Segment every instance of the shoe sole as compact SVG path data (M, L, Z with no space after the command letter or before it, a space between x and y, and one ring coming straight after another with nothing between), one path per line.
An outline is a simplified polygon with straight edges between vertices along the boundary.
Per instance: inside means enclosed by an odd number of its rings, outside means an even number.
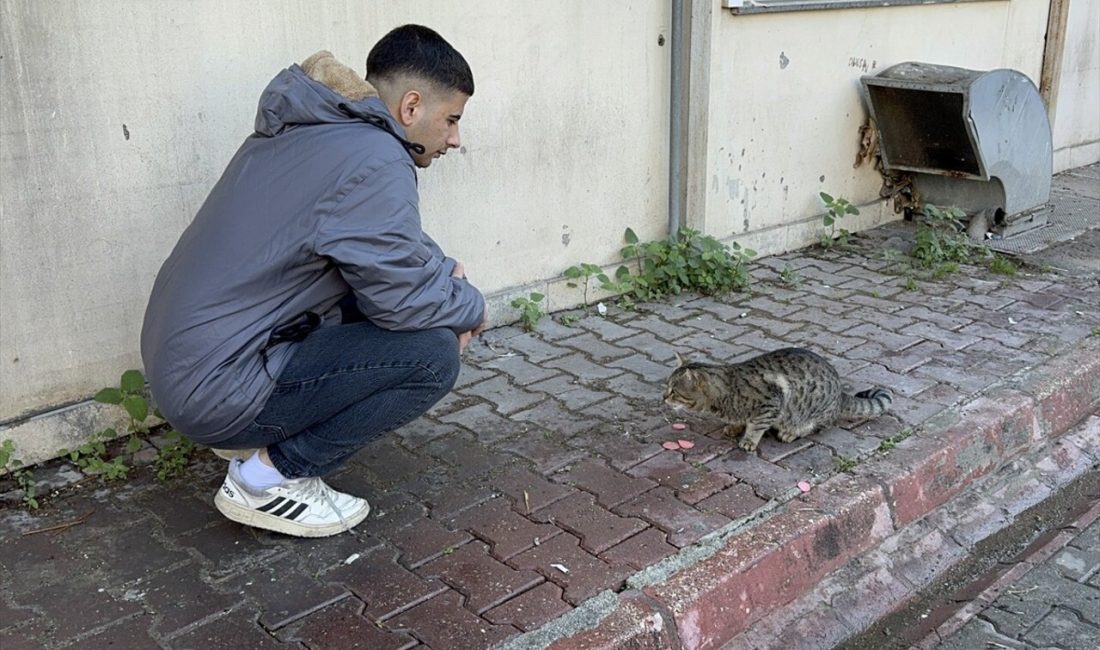
M339 521L326 525L309 526L242 506L227 497L219 490L214 497L214 505L224 516L233 521L249 526L273 531L296 537L329 537L349 530L363 521L370 513L370 506L365 501L362 510L344 518L347 525Z

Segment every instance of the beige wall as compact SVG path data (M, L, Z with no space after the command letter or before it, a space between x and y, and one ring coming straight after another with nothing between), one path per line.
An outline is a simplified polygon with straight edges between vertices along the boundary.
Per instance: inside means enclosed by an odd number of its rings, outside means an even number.
M820 230L821 190L866 206L857 219L843 225L850 230L895 218L890 207L878 203L879 175L868 166L852 167L858 148L858 129L867 114L860 97L860 77L904 61L917 61L977 69L1016 68L1037 82L1041 69L1048 0L1022 0L810 12L734 15L721 9L721 0L697 0L695 25L710 28L698 36L711 39L708 73L693 72L693 82L709 83L707 111L696 111L689 197L691 224L723 238L732 234L765 254L794 249L816 241ZM710 9L709 18L697 15Z
M1056 87L1052 120L1055 172L1094 162L1100 158L1100 39L1097 34L1100 27L1100 0L1069 0L1064 46Z
M137 340L146 297L158 267L251 126L258 93L278 70L324 47L360 70L370 45L392 26L413 21L435 26L466 55L474 69L478 89L462 122L465 153L452 153L421 176L425 228L454 256L466 261L469 273L490 295L496 322L515 316L507 302L533 287L548 292L551 310L576 305L581 295L556 279L564 268L581 261L613 265L626 226L648 240L666 235L669 47L657 45L669 26L669 0L458 1L354 2L347 0L0 0L0 436L16 438L24 459L37 460L102 425L105 414L80 402L139 362ZM818 192L824 190L868 205L852 230L895 217L876 202L880 178L868 168L852 169L860 122L859 76L908 59L976 68L1012 67L1039 78L1048 0L1020 0L732 17L716 0L694 0L692 26L686 225L772 253L815 242L820 226ZM1096 0L1073 0L1073 23L1093 21L1067 43L1066 82L1055 128L1064 143L1096 140L1096 67Z
M528 2L407 2L159 0L1 0L3 96L0 105L3 255L0 264L0 422L88 396L127 368L140 367L137 342L146 297L158 267L252 124L257 96L276 71L325 47L362 72L369 47L389 28L411 21L436 27L470 60L478 87L462 122L465 154L452 153L421 176L424 226L488 293L554 276L578 261L611 262L626 224L651 238L663 235L667 180L667 48L656 44L668 21L663 3L564 1L545 6Z

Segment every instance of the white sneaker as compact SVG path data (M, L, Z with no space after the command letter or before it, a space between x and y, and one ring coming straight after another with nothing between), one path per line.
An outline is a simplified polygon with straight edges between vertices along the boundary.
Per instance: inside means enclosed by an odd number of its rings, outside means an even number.
M317 477L287 480L284 484L258 492L249 491L244 485L239 473L240 460L233 460L230 464L224 483L215 496L214 503L217 509L229 519L247 525L300 537L326 537L349 530L364 520L371 508L366 500L334 490Z

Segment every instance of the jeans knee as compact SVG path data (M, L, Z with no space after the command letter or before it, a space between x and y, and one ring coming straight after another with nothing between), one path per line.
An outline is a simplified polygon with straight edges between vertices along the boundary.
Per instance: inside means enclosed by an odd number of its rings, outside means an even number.
M427 348L430 353L429 362L431 369L435 372L444 394L450 392L457 380L461 366L457 336L450 330L443 327L425 331Z

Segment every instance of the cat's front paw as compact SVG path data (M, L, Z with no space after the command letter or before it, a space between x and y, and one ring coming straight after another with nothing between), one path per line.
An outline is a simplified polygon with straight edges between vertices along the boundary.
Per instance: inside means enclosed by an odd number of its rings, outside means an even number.
M749 452L756 451L758 444L757 440L742 438L738 444L739 448L745 451Z
M787 431L782 431L775 434L778 440L784 443L788 443L792 442L798 438L797 434L793 432Z

